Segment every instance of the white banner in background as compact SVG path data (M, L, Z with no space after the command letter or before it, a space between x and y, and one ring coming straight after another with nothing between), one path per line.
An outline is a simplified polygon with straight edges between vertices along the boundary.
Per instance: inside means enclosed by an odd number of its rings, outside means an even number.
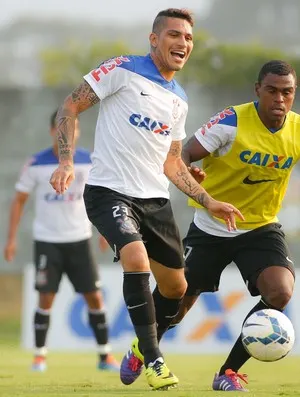
M161 343L163 352L184 353L225 353L229 351L240 331L241 324L245 316L259 299L250 296L238 271L230 267L223 273L220 285L220 292L202 294L181 325L168 332ZM88 323L86 305L81 295L75 294L69 281L64 277L63 279L52 310L50 331L48 337L48 347L53 350L63 350L86 351L95 349L95 342ZM109 266L101 266L101 276L110 331L110 342L114 351L125 352L129 347L134 335L129 316L123 300L122 287L122 271L116 264ZM22 334L22 346L28 349L33 348L33 317L37 302L37 294L34 288L34 267L30 265L25 268L24 275L24 288ZM295 292L286 312L294 324L296 335L296 343L293 352L300 354L300 346L297 342L300 338L300 317L297 313L297 306L299 312L300 292L300 287L296 285ZM300 272L297 272L299 280Z

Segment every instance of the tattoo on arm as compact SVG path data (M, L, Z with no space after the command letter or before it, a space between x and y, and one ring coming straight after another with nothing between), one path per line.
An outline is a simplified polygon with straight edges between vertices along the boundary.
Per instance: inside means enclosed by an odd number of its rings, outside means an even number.
M201 193L193 199L197 202L204 207L207 207L208 202L211 197L209 196L207 192L203 193Z
M176 171L175 176L172 181L182 192L186 194L197 202L205 208L210 198L209 194L200 186L190 173L183 162L182 166Z
M201 205L206 207L208 203L211 198L204 188L200 186L190 173L187 167L181 158L182 145L180 141L174 141L171 145L165 165L165 172L168 178L184 193L193 199Z
M99 97L96 94L92 88L88 83L84 81L84 82L77 87L71 94L72 101L73 103L78 105L79 111L79 113L84 110L94 105L100 101Z
M168 155L171 156L173 156L179 158L181 155L182 148L182 144L181 141L173 141L170 147Z
M76 115L73 115L67 108L66 110L64 107L59 109L57 116L57 138L58 146L59 160L62 161L72 160L73 156L73 142L75 123Z
M68 161L73 159L73 141L74 137L75 121L79 113L98 103L100 100L90 85L85 81L79 85L66 99L63 106L59 109L56 120L57 120L57 134L59 158L60 161Z

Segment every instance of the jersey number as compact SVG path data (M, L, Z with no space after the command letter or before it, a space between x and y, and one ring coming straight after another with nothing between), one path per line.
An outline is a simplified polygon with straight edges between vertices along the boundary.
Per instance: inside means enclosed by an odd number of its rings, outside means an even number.
M113 216L114 218L119 217L123 215L129 216L128 215L128 208L125 206L114 206L112 207L113 211Z

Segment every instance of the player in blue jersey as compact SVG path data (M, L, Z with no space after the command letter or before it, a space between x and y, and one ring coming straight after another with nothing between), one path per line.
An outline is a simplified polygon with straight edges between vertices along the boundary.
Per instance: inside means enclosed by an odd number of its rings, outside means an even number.
M46 339L49 327L52 304L57 293L62 275L66 273L76 292L82 293L88 305L88 311L89 323L95 335L99 356L98 369L119 371L119 365L110 353L110 347L108 341L108 330L102 297L99 287L100 281L97 267L90 248L90 239L92 235L92 228L86 214L83 198L84 186L91 166L90 153L86 150L78 148L74 153L75 181L70 190L62 195L55 194L48 180L58 163L58 148L56 140L56 124L55 120L57 111L51 116L50 131L54 145L34 155L25 165L16 186L16 194L12 200L7 241L4 252L5 259L10 262L14 259L17 247L17 232L25 204L31 194L35 189L35 216L33 226L34 248L34 257L36 272L35 287L39 294L38 306L34 316L35 350L32 368L35 371L43 371L47 369L46 358ZM76 142L79 136L79 123L76 119L73 147L75 148ZM100 245L105 246L105 240L101 237Z
M150 37L150 53L145 56L119 56L103 63L84 77L84 82L65 99L58 116L59 166L52 176L51 183L56 192L61 193L67 189L74 178L73 157L71 147L76 117L81 112L100 102L95 138L95 146L92 158L92 167L84 195L88 217L109 243L122 265L124 273L123 294L137 338L123 360L120 374L123 384L133 383L145 364L145 373L149 386L156 390L176 386L178 379L167 367L158 345L158 336L167 329L178 310L187 286L184 273L183 249L169 199L168 179L186 194L205 206L210 213L225 220L229 228L235 227L235 214L242 217L239 211L230 204L214 201L191 175L181 158L181 142L185 137L185 122L188 108L186 94L174 78L175 73L183 68L191 53L193 46L193 18L188 11L180 9L167 9L159 13L155 19ZM150 270L155 277L157 284L152 296L149 283Z

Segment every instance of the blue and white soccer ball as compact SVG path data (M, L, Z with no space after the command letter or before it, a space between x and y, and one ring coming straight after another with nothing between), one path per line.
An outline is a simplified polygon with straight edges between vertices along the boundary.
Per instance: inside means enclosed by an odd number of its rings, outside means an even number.
M245 322L242 329L242 341L245 348L249 353L250 355L258 360L270 362L279 360L287 355L293 347L295 339L295 334L293 326L291 322L286 315L276 310L270 309L265 309L253 313Z

